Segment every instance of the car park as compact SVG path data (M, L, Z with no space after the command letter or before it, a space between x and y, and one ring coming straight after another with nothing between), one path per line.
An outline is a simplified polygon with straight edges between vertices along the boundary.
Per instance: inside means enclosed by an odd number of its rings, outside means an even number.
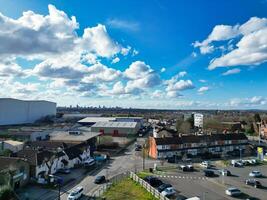
M80 186L78 187L73 190L72 190L68 196L68 200L75 200L79 199L82 195L83 193L83 187Z
M173 187L169 187L167 188L163 191L161 192L162 196L170 197L174 195L175 195L176 192Z
M245 184L248 185L250 185L256 188L258 188L262 187L261 183L257 180L253 179L247 179L246 181L245 179Z
M249 173L250 178L251 177L262 177L262 175L260 171L257 171L255 170Z
M241 195L242 193L238 188L232 187L227 189L226 189L225 193L226 195L236 197Z
M95 184L101 184L106 182L106 180L105 176L97 176L94 181Z
M172 187L172 185L170 184L164 184L160 185L157 189L160 193L161 192L165 190L167 188Z

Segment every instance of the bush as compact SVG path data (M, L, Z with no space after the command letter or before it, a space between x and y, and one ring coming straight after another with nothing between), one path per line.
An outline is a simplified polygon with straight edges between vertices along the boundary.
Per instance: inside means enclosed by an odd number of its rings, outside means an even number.
M8 186L4 186L0 187L0 200L8 200L13 198L14 194L12 189Z

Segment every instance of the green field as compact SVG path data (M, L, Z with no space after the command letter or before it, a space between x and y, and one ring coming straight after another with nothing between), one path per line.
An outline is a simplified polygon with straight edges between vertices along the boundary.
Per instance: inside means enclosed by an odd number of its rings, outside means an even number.
M114 185L105 192L103 196L104 197L108 200L152 200L156 200L156 198L154 197L141 186L132 180L128 178L129 179L125 179Z

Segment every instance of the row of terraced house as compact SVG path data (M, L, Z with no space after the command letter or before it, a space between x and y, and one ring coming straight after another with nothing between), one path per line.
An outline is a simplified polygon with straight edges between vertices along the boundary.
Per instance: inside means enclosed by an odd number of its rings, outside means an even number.
M201 157L205 156L210 158L217 157L237 156L241 154L246 154L249 152L248 139L245 134L241 133L227 133L225 134L220 134L198 135L181 135L171 136L171 134L167 135L156 136L156 135L149 137L149 156L156 159L169 158L175 156L182 158L183 157Z

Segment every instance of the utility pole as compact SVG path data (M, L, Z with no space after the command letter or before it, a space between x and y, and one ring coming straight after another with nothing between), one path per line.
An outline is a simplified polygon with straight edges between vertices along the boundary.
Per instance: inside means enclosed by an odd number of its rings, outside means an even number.
M242 150L241 146L239 146L240 154L240 162L242 159Z
M143 144L143 170L145 170L145 144Z
M261 122L256 123L259 125L259 131L258 129L259 135L258 142L260 146L260 142L261 138L260 136L261 130Z

